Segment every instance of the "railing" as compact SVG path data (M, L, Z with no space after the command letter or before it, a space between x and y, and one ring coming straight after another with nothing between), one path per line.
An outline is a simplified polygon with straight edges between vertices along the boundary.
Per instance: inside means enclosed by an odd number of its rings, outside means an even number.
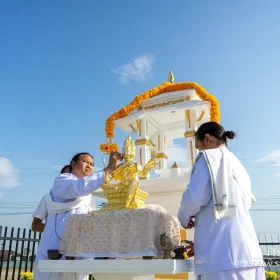
M30 230L17 228L17 230L13 227L9 229L8 227L0 227L0 279L7 280L19 280L21 272L33 271L33 267L35 259L35 252L37 248L41 235L40 233L34 233Z
M273 271L279 273L280 271L280 235L277 233L267 234L269 233L264 233L262 234L258 234L259 245L260 245L262 251L264 262L265 260L266 265L265 269L268 271Z
M31 272L33 271L38 245L42 234L32 232L31 229L11 228L0 226L0 280L20 280L20 276L21 272ZM280 234L259 234L258 236L264 259L267 265L266 270L280 272ZM90 274L89 280L95 280Z
M32 229L11 228L0 226L0 280L20 280L20 274L23 272L33 272L34 264L36 258L36 254L39 242L41 237L41 233L32 232ZM90 275L88 280L94 280L94 277Z

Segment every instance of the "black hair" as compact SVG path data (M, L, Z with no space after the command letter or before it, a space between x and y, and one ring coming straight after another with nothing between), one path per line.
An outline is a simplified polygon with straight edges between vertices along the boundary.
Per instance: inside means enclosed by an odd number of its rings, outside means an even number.
M71 170L71 166L69 165L65 165L61 170L60 174L61 172L61 174L65 173L65 169L67 169Z
M72 159L70 162L70 172L72 172L72 163L73 161L76 162L78 161L81 155L89 155L93 160L93 156L89 153L85 152L81 152L81 153L76 154Z
M195 134L195 137L200 140L203 140L205 136L205 134L209 134L209 135L213 136L219 140L225 143L227 143L227 139L234 139L236 135L236 133L232 131L227 131L219 124L215 122L206 122L199 127Z

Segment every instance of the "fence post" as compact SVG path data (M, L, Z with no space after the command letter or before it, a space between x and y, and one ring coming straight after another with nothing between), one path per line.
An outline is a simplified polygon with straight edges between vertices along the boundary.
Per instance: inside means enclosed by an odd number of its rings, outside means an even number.
M2 246L2 252L0 264L0 280L1 278L2 270L4 258L5 245L6 241L5 237L7 236L7 232L8 228L6 227L5 226L4 239ZM0 235L1 237L3 236L1 235Z

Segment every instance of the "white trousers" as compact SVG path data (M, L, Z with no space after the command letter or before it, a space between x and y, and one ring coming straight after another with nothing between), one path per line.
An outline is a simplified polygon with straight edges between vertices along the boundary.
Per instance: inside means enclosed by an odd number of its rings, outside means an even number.
M265 274L264 267L250 267L246 268L242 268L211 273L207 274L199 275L195 278L198 280L265 280Z

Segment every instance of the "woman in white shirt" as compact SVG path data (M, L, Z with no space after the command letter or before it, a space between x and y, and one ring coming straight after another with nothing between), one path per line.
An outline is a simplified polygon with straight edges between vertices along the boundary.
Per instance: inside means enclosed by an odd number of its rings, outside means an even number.
M43 232L43 230L44 230L47 218L47 199L50 195L49 193L47 194L45 194L41 199L34 213L33 212L32 231L35 232ZM60 173L60 174L69 173L70 173L70 165L67 165L63 167ZM45 221L45 223L42 222Z
M48 200L48 221L44 230L44 233L41 239L38 250L35 264L36 272L34 275L34 280L42 280L57 279L55 280L87 279L86 274L80 273L52 273L51 274L37 271L38 261L48 259L48 250L59 249L60 245L60 241L68 216L72 214L84 214L88 213L88 207L89 201L85 198L100 187L104 182L104 177L112 172L117 168L119 160L123 160L121 154L117 152L113 152L110 156L108 165L105 169L95 173L93 173L94 166L93 157L88 153L80 153L74 156L70 164L71 166L70 173L62 174L55 179L50 193L51 197Z
M200 152L197 157L187 189L183 194L179 211L178 217L183 227L188 228L195 226L194 257L195 267L195 272L198 280L265 280L262 254L250 215L249 211L252 197L250 179L247 172L235 155L228 150L226 146L227 140L235 138L235 133L231 131L227 131L220 125L214 122L208 122L200 126L195 135L195 143L196 147ZM195 224L192 219L195 215Z

